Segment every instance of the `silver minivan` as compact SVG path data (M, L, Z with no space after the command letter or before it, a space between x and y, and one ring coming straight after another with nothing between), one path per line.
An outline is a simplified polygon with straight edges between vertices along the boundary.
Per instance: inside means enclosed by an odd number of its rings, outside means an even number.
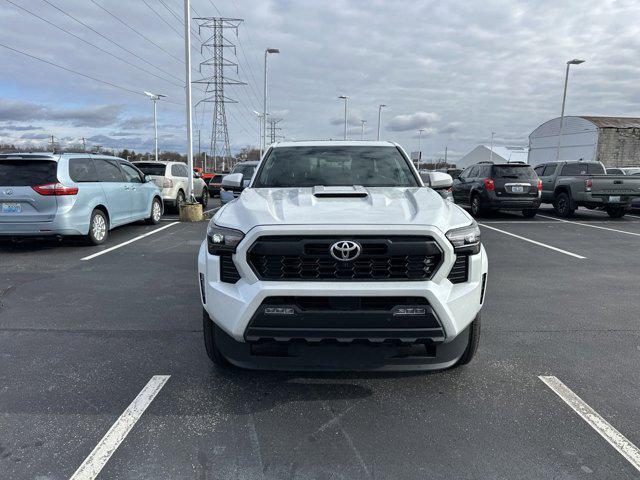
M153 182L129 162L116 157L78 153L68 154L36 153L0 154L0 236L84 236L92 244L100 244L106 240L109 230L115 227L140 220L153 224L160 222L163 211L163 204L159 189Z

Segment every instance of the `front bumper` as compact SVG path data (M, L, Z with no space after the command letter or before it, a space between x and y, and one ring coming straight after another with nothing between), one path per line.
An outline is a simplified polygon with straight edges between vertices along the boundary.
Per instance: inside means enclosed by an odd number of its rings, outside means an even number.
M428 235L436 239L444 251L443 263L431 280L427 281L259 281L246 261L246 251L260 235L312 235L318 232L351 235L366 235L379 234L379 226L352 226L346 231L340 231L333 226L298 226L294 228L270 227L257 227L248 233L240 244L233 260L241 277L236 284L220 282L220 257L208 254L206 239L199 250L198 267L205 300L203 305L212 321L224 334L225 343L222 347L231 361L243 366L249 366L252 346L247 343L245 336L248 327L256 312L268 297L423 297L436 316L444 334L433 338L433 343L438 345L442 353L411 360L414 369L418 364L432 368L447 368L459 358L462 352L458 347L466 342L465 332L480 310L483 289L485 285L488 264L485 249L469 258L468 282L453 284L446 278L455 260L453 249L442 232L437 229L415 227L394 229L394 235ZM375 368L394 359L387 345L381 347L374 356L350 341L347 349L348 355L362 355L371 359ZM297 351L297 359L304 365L306 356ZM255 367L269 363L262 357ZM327 367L334 368L331 360ZM313 368L319 368L316 361ZM406 366L403 360L399 364Z

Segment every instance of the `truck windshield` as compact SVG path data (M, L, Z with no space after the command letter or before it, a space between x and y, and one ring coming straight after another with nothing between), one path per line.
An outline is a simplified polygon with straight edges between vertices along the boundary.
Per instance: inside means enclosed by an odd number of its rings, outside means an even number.
M232 173L242 173L246 181L252 177L256 167L256 165L254 164L246 165L248 164L239 163L233 168Z
M390 146L301 146L274 148L266 159L253 186L259 188L273 188L327 186L346 186L359 185L367 187L411 187L418 186L417 180L411 171L409 164L396 147Z

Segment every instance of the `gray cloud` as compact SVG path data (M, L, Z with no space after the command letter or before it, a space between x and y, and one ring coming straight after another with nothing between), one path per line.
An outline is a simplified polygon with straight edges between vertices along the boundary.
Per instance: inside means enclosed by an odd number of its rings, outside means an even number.
M456 133L461 130L462 124L461 122L450 122L443 127L439 129L439 133L444 134L449 134Z
M153 128L153 116L138 116L125 119L119 123L119 128L127 130L135 130Z
M65 108L39 104L27 101L15 100L0 98L0 121L22 121L45 120L56 122L67 123L75 127L102 127L114 124L122 110L122 106L118 105L96 105L77 108Z
M23 125L6 124L8 125L2 125L2 128L7 129L7 130L16 132L19 131L24 131L41 130L44 128L40 126L28 125L21 126Z
M34 140L38 140L47 139L51 136L50 135L42 133L43 134L32 133L28 133L20 136L21 139Z
M429 112L417 112L412 114L398 115L392 118L387 124L386 129L393 132L402 132L416 130L429 127L440 119L440 117L437 113Z

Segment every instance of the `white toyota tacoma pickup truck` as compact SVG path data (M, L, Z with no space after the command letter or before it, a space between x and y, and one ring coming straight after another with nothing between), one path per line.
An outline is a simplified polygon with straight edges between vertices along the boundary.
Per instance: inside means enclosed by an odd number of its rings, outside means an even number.
M365 369L424 370L444 369L469 363L477 348L488 265L477 224L462 208L444 200L434 189L425 187L405 151L397 144L386 142L342 142L317 141L276 143L266 152L250 184L238 198L222 207L211 220L199 253L198 264L205 347L214 364L266 369L321 370ZM224 177L228 187L242 187L242 173Z

